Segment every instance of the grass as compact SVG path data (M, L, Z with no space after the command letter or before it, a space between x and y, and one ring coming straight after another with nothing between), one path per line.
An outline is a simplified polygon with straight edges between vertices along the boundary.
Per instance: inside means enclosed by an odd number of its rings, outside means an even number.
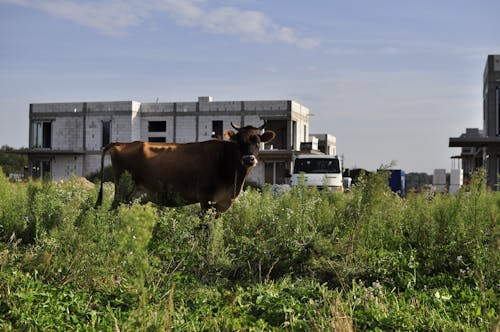
M500 194L486 189L482 173L477 173L468 189L456 195L410 194L404 199L390 192L382 175L375 175L362 181L349 193L322 192L298 186L290 192L274 196L269 188L245 191L230 210L217 220L209 213L200 219L198 205L169 209L134 203L110 212L113 186L106 182L103 208L95 209L96 189L84 187L76 179L63 183L11 183L0 174L0 328L4 330L159 331L171 330L204 331L310 331L488 331L499 321L500 303L500 247Z

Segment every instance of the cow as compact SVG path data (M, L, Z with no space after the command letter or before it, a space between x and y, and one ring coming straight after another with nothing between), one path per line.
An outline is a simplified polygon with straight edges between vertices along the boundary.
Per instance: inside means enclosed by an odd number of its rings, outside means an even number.
M229 140L212 139L207 141L187 143L164 143L136 141L128 143L110 143L103 148L101 156L101 182L96 207L102 205L103 187L103 172L105 155L109 153L111 158L115 187L115 194L112 205L113 210L120 202L130 200L139 193L142 193L141 202L150 201L159 205L171 207L199 203L203 212L214 207L217 216L229 209L233 201L241 191L245 180L252 168L256 166L260 144L270 142L275 136L274 131L264 131L265 123L257 128L251 126L239 127L231 122L231 126L237 131L226 130L224 134ZM119 182L125 172L130 174L134 186L132 195L124 194Z

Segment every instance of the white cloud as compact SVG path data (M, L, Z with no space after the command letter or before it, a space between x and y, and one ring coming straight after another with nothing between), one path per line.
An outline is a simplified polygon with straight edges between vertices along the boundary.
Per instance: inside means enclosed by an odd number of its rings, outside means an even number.
M319 45L319 41L315 39L302 37L292 28L275 23L272 19L263 12L239 9L235 7L226 7L208 8L208 2L200 0L119 0L93 1L66 0L0 0L0 3L5 3L23 6L40 10L57 17L63 18L94 29L109 35L115 35L125 32L127 28L139 25L146 20L148 16L154 12L165 12L179 25L197 28L208 33L237 36L243 40L264 43L282 43L305 48L312 48Z
M14 4L40 10L56 17L63 18L74 22L97 30L105 34L112 35L116 35L122 33L126 28L140 24L149 13L148 8L132 1L113 0L102 2L97 2L53 0L0 0L0 2Z

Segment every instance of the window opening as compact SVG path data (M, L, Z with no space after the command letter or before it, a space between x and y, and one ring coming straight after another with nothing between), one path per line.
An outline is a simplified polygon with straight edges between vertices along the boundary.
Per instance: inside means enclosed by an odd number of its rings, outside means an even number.
M46 148L51 149L52 125L52 121L33 121L32 124L32 148Z
M107 145L111 142L111 121L103 121L102 124L102 147L106 146Z
M41 178L44 180L50 180L51 178L51 165L50 160L35 160L32 162L31 169L31 176L35 179Z
M149 137L148 140L150 142L166 142L166 137Z
M213 121L212 122L212 134L211 136L212 138L221 139L223 138L223 121L219 120L215 120Z
M166 132L166 121L149 121L148 126L148 131L151 132Z

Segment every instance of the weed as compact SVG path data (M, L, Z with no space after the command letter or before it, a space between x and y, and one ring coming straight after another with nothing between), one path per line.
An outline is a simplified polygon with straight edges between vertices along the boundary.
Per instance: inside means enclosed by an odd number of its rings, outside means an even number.
M83 187L74 179L64 183L11 183L0 173L0 328L4 330L235 330L263 331L276 330L331 330L342 331L365 330L489 330L499 319L498 276L500 272L499 240L500 194L485 189L482 173L475 176L469 187L454 195L429 195L411 193L404 199L390 192L383 174L364 176L348 194L324 191L298 186L276 195L267 186L261 191L250 189L242 193L229 211L217 219L209 212L200 217L198 206L166 208L150 204L123 204L109 212L113 196L113 186L106 182L103 208L94 209L95 189Z

